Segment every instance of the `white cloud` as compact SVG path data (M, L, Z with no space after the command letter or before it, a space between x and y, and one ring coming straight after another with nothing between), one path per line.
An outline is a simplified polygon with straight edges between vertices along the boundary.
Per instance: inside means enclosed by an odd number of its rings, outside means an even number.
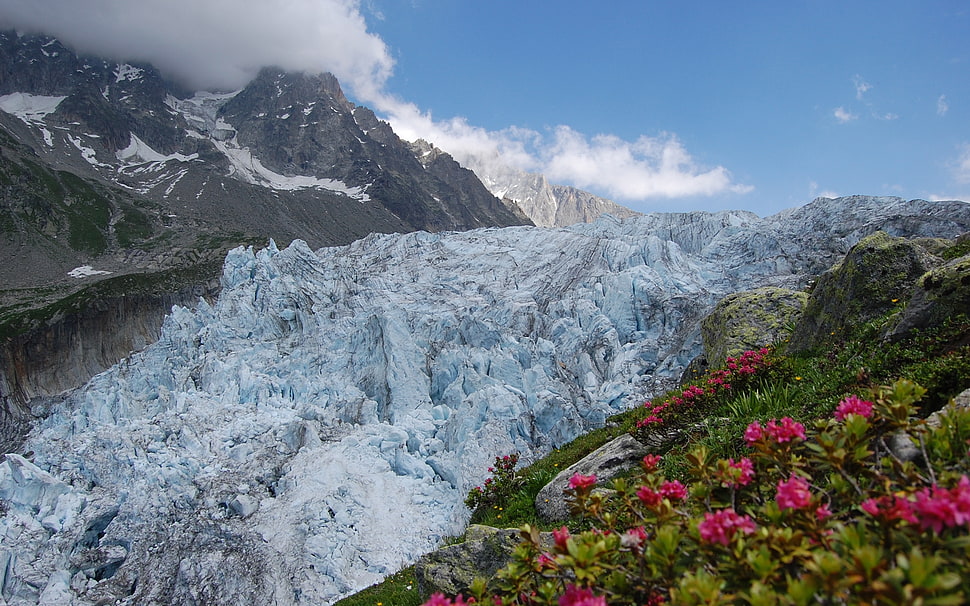
M843 124L855 120L858 116L850 112L843 107L839 105L833 112L834 116L838 122Z
M398 136L411 140L422 138L447 151L463 164L491 165L489 170L500 171L502 164L524 171L543 173L550 181L593 190L605 196L626 200L707 196L725 192L746 193L754 188L735 183L729 171L724 166L704 167L698 164L674 135L666 134L656 137L641 136L633 143L612 135L585 136L568 126L560 125L543 134L534 130L512 127L498 131L490 131L470 125L464 118L437 121L413 105L387 96L374 100L375 108L385 114Z
M357 94L372 94L381 89L393 70L393 61L383 40L368 31L357 0L203 0L4 0L0 5L0 23L24 31L52 34L81 52L127 60L151 62L165 74L180 80L192 88L229 90L240 88L252 78L261 66L276 65L292 71L330 72Z
M809 185L809 198L812 199L821 197L826 198L837 198L842 195L832 190L820 190L817 182L811 181Z
M937 114L940 116L945 116L949 109L949 105L946 98L946 94L941 94L937 100Z
M862 100L866 92L872 89L872 85L867 82L859 75L854 75L853 81L856 91L856 97L858 100Z
M929 201L970 201L970 192L966 195L957 195L935 194L929 194L924 197Z
M542 151L543 172L551 181L568 181L579 187L604 190L621 199L643 199L659 197L682 197L698 195L711 195L725 191L748 192L750 187L735 185L728 170L721 166L706 168L699 166L675 136L667 134L656 137L642 136L632 143L611 135L600 135L589 138L566 126L559 126L554 130L552 143Z
M965 143L959 147L958 155L956 159L952 164L952 171L955 181L962 184L970 184L970 143Z

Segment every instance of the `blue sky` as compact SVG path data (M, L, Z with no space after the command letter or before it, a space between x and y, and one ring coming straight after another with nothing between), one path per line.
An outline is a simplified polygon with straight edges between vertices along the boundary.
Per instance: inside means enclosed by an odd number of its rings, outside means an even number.
M641 137L676 137L701 171L723 166L730 174L732 187L698 195L630 197L612 195L608 184L586 187L638 210L750 209L762 214L809 201L816 195L878 194L928 198L955 197L970 200L970 3L934 1L830 2L826 1L556 2L371 1L368 23L388 46L396 63L386 88L441 120L461 115L472 125L495 131L514 125L545 134L563 124L589 138L608 133L630 143Z
M499 0L113 0L0 0L0 26L55 35L76 49L124 60L149 60L170 76L197 88L229 90L243 86L261 65L335 73L351 100L374 109L405 139L426 138L463 161L475 156L546 174L552 182L574 185L641 211L747 209L764 215L826 195L870 194L932 199L970 199L970 3L965 0L859 1L807 0L616 0L603 2Z

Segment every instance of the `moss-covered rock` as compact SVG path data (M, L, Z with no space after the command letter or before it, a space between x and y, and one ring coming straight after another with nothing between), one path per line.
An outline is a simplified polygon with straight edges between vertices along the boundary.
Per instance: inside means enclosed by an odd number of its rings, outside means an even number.
M894 237L882 232L876 232L857 243L847 254L843 261L822 275L813 289L805 309L792 334L789 352L795 352L813 349L838 336L847 328L861 325L887 313L911 297L916 281L925 273L943 262L937 254L947 246L948 241L936 239L909 239Z
M912 330L926 328L937 325L947 318L960 314L970 314L970 253L929 271L922 275L917 281L911 297L897 321L887 332L887 338L894 340L904 337Z
M521 540L519 529L502 529L481 525L470 525L466 533L465 540L461 543L444 547L421 557L415 566L415 574L419 592L423 597L438 592L453 596L462 593L467 594L472 582L479 577L488 580L494 579L495 573L510 562L512 553ZM540 540L543 544L551 548L553 541L550 533L541 533Z
M701 328L706 364L713 367L722 366L728 356L735 356L746 350L759 348L777 341L784 336L785 331L801 314L808 300L808 293L773 287L763 287L753 290L731 294L722 299L702 322Z

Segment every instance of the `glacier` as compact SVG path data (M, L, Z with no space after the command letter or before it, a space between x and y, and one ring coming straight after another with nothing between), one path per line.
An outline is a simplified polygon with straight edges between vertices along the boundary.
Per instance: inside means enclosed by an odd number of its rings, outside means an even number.
M464 529L469 514L462 502L496 455L519 451L525 464L675 383L685 365L700 352L699 321L718 299L732 292L769 284L800 289L868 233L881 229L896 235L953 237L970 230L970 205L960 202L906 201L896 198L853 197L816 202L766 218L744 212L658 214L551 229L520 227L455 232L372 235L350 245L313 251L303 243L232 250L225 259L221 294L215 302L172 308L157 342L93 378L85 387L34 407L38 420L22 453L7 453L0 464L0 604L327 604L385 577Z

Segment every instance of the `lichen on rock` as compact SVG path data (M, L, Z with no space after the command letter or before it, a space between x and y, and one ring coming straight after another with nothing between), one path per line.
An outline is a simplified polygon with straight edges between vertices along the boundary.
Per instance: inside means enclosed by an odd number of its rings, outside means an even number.
M463 542L438 549L421 557L414 567L419 593L425 597L438 591L449 596L467 592L476 578L492 579L497 571L509 563L512 553L521 540L519 529L502 529L481 525L472 525L468 528ZM551 533L541 533L540 540L552 546Z
M970 255L965 255L927 272L918 279L906 307L892 327L887 332L886 337L892 340L905 337L911 330L925 328L939 324L944 320L957 314L970 314Z
M735 356L746 350L759 348L777 341L783 336L787 327L800 316L808 299L807 293L774 287L763 287L747 291L734 293L724 297L701 323L701 329L706 361L709 366L720 367L728 356Z
M794 329L788 351L793 352L809 350L817 347L849 327L861 325L889 312L901 302L911 298L916 280L926 272L942 263L942 259L936 255L947 245L945 240L927 238L911 239L890 236L881 230L861 240L848 253L843 261L821 275L808 300L804 313Z

